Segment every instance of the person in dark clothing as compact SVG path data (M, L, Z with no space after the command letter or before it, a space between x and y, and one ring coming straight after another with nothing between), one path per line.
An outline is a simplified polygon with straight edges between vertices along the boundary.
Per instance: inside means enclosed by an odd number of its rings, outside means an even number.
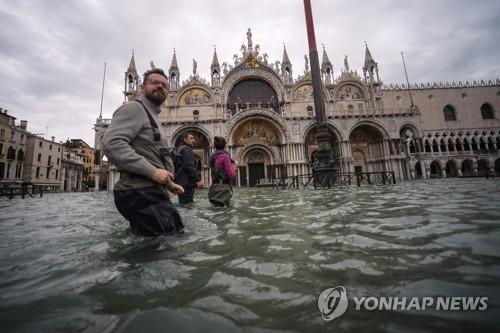
M165 73L158 67L145 73L142 88L143 94L134 101L124 104L115 111L111 122L102 139L103 150L110 162L116 165L120 173L120 179L114 187L114 198L117 209L130 223L131 230L139 235L148 236L156 236L175 233L182 233L184 228L181 217L175 206L170 202L167 190L177 194L182 193L184 188L173 182L173 174L174 168L165 139L162 135L158 118L160 111L160 106L166 98L168 89L168 82Z
M184 193L178 194L179 204L187 204L193 202L194 193L196 188L202 188L203 184L197 171L198 162L193 152L192 148L195 143L195 138L190 132L183 135L183 144L177 148L176 154L175 179L176 183L180 185L184 188Z

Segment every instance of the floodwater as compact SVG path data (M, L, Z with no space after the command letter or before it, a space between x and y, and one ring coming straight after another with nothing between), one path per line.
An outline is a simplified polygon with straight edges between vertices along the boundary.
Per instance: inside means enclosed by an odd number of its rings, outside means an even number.
M198 191L192 209L179 208L185 219L186 235L151 239L133 236L126 231L128 224L116 211L111 193L45 194L43 198L12 199L0 198L0 332L266 332L447 332L500 331L500 179L450 179L407 182L389 186L347 187L325 190L280 190L249 188L237 188L230 209L212 208L206 198L207 190ZM406 310L356 310L354 297L431 297L445 296L466 297L488 297L486 310L466 311ZM324 289L345 286L349 303L346 314L331 321L324 321L318 307L318 297Z

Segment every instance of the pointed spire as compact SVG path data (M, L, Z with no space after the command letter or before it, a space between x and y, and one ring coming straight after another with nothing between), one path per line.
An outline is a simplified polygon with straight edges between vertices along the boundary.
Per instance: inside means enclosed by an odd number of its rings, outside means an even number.
M329 60L324 44L322 44L323 46L323 52L321 69L321 73L323 80L324 83L328 85L332 83L333 70L331 61Z
M281 66L281 77L285 84L292 84L293 82L292 65L288 56L285 45L283 42L284 51L283 49L283 56ZM279 70L279 61L277 61L276 64L276 69Z
M137 73L135 62L134 54L134 50L132 50L132 54L131 58L128 68L127 72L128 71L130 73Z
M132 54L130 62L127 70L125 73L125 90L124 92L125 102L134 100L137 93L139 84L140 78L137 72L135 61L135 57L134 50L132 50Z
M215 68L220 68L220 67L216 51L216 48L214 44L214 53L212 62L211 67L212 72Z
M375 64L375 62L370 52L366 42L365 43L366 48L365 53L365 67L369 67L370 65Z
M170 90L175 91L180 88L179 82L180 84L180 75L176 56L175 47L174 49L174 53L172 59L171 65L169 69Z
M323 50L322 63L322 67L323 67L330 65L331 67L331 63L326 52L326 50L324 44L323 45Z
M284 46L282 62L282 65L291 64L291 63L288 56L285 45L284 43L283 47Z
M174 47L174 52L170 68L170 70L174 70L178 69L178 67L176 55L175 49Z

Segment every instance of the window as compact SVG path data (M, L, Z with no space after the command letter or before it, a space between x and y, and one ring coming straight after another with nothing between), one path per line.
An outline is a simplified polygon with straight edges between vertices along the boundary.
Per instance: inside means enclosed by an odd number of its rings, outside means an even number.
M37 161L40 162L41 160L41 156L42 156L40 152L38 155Z
M486 103L485 103L480 107L482 119L494 119L494 111L490 104Z
M52 150L52 145L53 144L49 145L49 150Z
M57 158L57 166L59 166L60 160L60 158Z
M58 152L60 152L60 147L58 147Z
M48 159L48 164L50 167L51 161L51 156L49 156Z
M456 121L456 116L455 109L450 105L446 105L443 110L445 121Z
M37 167L36 170L36 178L39 178L40 172L40 167Z
M13 160L15 159L16 151L12 146L10 147L9 148L7 154L7 159L9 160Z
M21 169L22 165L21 164L17 164L19 165L16 165L16 169L15 178L20 178L21 176Z
M3 149L3 143L0 143L0 155L2 155Z
M58 179L59 174L59 170L56 170L55 179Z
M6 132L5 129L0 129L0 137L4 137Z
M39 147L42 148L43 146L43 142L40 141L39 143Z
M194 121L198 121L199 119L199 112L198 110L194 110L193 113L193 119Z

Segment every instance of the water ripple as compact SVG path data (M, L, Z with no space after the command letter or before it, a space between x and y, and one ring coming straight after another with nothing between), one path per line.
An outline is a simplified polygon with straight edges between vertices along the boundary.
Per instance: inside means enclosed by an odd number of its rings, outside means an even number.
M207 190L197 191L193 207L178 207L187 228L184 235L151 239L133 236L126 231L128 224L116 211L111 193L48 194L41 198L0 200L0 317L2 332L45 331L126 331L137 326L143 329L167 324L172 331L183 331L195 326L207 331L270 331L385 331L446 332L496 329L500 295L500 182L496 179L456 179L404 182L394 186L346 187L327 190L279 190L235 187L235 195L230 208L215 208L207 201ZM343 285L351 296L431 295L475 296L488 295L492 308L482 312L387 312L369 313L350 310L337 322L323 322L317 307L317 298L323 289Z

